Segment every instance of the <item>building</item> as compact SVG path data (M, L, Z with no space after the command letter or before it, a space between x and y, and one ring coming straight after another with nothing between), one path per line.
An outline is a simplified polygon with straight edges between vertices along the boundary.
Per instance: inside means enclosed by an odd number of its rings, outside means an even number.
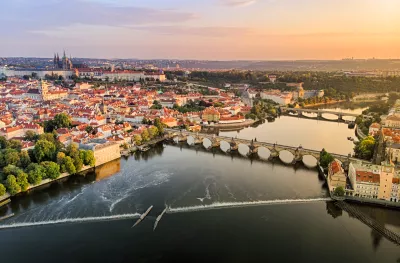
M394 114L387 116L385 120L384 121L384 126L388 127L392 127L399 128L400 126L400 113L394 113Z
M49 86L45 81L41 80L36 88L31 88L26 92L24 97L39 101L45 101L59 99L63 99L68 97L68 90L62 89L55 89L49 90L48 86Z
M337 159L334 160L334 161L329 164L328 171L328 176L327 180L328 180L329 189L332 193L337 187L342 187L344 190L346 187L346 177L344 169L342 167L342 163Z
M353 188L352 195L365 198L377 199L379 195L379 188L381 179L380 178L381 170L381 166L367 163L357 162L351 162L349 166L349 170L348 175L352 188Z
M39 135L44 133L44 129L40 125L32 123L26 123L15 126L0 128L0 136L4 136L7 140L9 140L13 138L21 138L25 137L26 133L26 132L31 131Z
M268 75L268 77L271 83L275 83L277 79L277 76L272 74Z
M61 70L59 69L66 70L72 70L73 68L72 60L71 58L67 58L66 55L65 50L62 59L60 60L58 53L56 54L54 54L53 64L53 68L56 69Z
M380 178L380 183L378 195L378 199L389 201L391 201L392 195L392 189L394 174L394 166L391 165L387 163L383 165L382 165L381 169Z
M108 142L105 140L100 139L98 140L93 140L90 142L86 144L80 144L79 147L80 149L91 150L94 152L95 161L95 165L96 167L100 165L104 164L113 160L118 159L121 157L120 152L120 146L118 143L112 142Z
M278 90L268 90L270 91L265 91L260 93L261 98L271 100L281 105L286 105L290 103L293 97L293 94L289 92L281 92Z
M369 135L374 136L378 134L381 127L382 126L378 123L372 123L369 128Z
M210 107L203 110L202 115L202 120L206 122L213 122L217 123L220 119L220 113L217 109L213 107Z

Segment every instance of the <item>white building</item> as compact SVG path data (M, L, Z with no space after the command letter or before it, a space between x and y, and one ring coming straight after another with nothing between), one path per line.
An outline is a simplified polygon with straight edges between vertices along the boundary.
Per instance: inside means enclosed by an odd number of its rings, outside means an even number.
M261 92L261 94L260 94L262 99L268 99L273 101L281 105L286 105L290 103L293 97L292 93L286 92L282 92L274 90L269 91Z

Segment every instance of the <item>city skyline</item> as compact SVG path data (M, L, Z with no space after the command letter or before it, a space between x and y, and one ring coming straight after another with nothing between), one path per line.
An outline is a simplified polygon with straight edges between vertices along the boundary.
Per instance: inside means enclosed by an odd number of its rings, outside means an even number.
M0 21L7 25L4 29L0 56L50 57L53 52L64 48L75 57L103 58L176 59L223 60L290 60L360 58L400 58L400 19L395 11L400 9L400 2L393 0L316 1L312 0L299 1L287 0L210 0L188 2L181 0L166 1L152 0L144 2L126 0L43 0L35 1L20 0L5 3L0 12Z

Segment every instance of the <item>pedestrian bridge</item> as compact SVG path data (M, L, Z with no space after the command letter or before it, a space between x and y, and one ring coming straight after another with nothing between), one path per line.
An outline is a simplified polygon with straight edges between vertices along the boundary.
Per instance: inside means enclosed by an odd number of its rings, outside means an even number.
M360 114L342 112L326 110L309 109L303 108L294 108L282 107L280 108L282 113L290 113L290 112L299 114L297 115L299 116L303 116L303 113L315 113L317 114L317 118L323 118L323 114L327 114L336 115L338 118L338 120L343 120L343 117L356 117Z
M185 142L190 146L201 145L208 150L215 148L218 148L227 153L236 151L245 156L253 156L257 155L261 159L270 160L274 158L278 158L283 162L289 164L294 164L298 162L303 162L308 167L312 168L316 167L320 157L320 151L303 148L301 145L297 147L283 145L275 143L260 142L255 140L251 140L227 137L223 136L217 136L213 134L194 133L183 130L179 131L175 130L167 129L165 131L165 138L170 139L177 143L180 142ZM331 155L341 161L346 168L352 159L350 156L335 154Z

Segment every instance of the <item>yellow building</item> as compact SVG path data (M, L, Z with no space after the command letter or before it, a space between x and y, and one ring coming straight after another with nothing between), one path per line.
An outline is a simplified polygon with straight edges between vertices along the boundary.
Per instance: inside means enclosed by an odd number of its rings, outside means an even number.
M203 121L212 122L218 122L220 119L220 115L219 111L215 108L214 107L210 107L203 110L202 115L202 119Z

